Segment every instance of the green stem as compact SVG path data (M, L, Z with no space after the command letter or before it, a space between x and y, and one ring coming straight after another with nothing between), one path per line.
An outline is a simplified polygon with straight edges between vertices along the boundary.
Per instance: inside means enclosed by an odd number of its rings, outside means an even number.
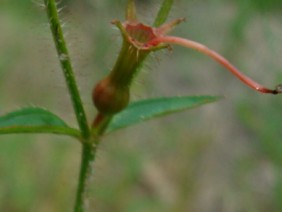
M82 212L86 211L87 192L87 188L91 179L93 170L93 165L95 158L97 149L100 141L100 137L104 132L108 125L111 119L111 116L106 116L102 114L98 114L95 119L93 123L93 128L92 137L88 141L83 144L82 153L81 163L80 168L79 182L76 195L75 210L73 211L78 212Z
M85 113L80 96L73 71L70 58L66 44L63 34L62 28L60 22L56 5L55 0L44 0L48 17L49 22L57 52L59 59L69 91L79 127L82 133L83 138L87 139L90 135L90 131L88 126L86 117Z
M57 52L64 75L68 88L71 98L77 121L83 138L82 149L82 154L79 181L76 196L75 209L74 207L75 212L81 212L85 211L86 203L85 205L87 192L86 189L89 183L92 169L91 163L94 161L97 148L98 140L92 142L90 134L90 130L88 126L86 117L79 92L77 86L74 74L65 40L63 34L62 28L60 23L57 9L56 5L55 0L44 0L48 17L49 22L53 37Z
M81 163L80 170L79 181L76 195L76 199L74 211L77 212L82 212L86 211L87 203L86 205L87 197L87 192L88 194L87 188L89 187L91 176L92 178L92 166L95 159L97 147L97 142L93 142L91 145L91 143L87 143L83 144L82 153Z

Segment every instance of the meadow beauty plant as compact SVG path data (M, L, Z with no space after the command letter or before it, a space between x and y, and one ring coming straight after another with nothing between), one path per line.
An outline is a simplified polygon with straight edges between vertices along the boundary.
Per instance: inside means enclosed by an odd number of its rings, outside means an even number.
M163 115L196 107L211 102L217 101L221 97L209 96L189 96L160 98L143 100L131 103L130 100L130 88L133 81L145 60L151 53L163 49L171 50L171 45L178 45L198 51L210 57L224 67L249 87L261 93L276 94L282 93L282 85L278 85L273 89L265 87L246 76L221 55L200 43L176 36L168 35L174 27L185 20L181 18L165 23L170 10L173 4L173 0L164 0L161 6L158 14L152 26L147 25L139 21L136 12L135 4L134 0L128 0L124 23L118 20L111 21L120 31L123 41L122 46L117 59L110 73L93 87L92 98L93 102L97 110L97 114L91 124L88 122L75 77L60 21L57 6L55 0L44 0L44 3L58 58L66 81L78 127L74 128L71 127L55 114L45 109L36 107L26 108L6 114L0 118L0 134L25 133L50 133L70 136L76 139L80 143L82 148L81 161L74 211L78 212L82 212L88 209L86 204L87 192L89 185L97 150L103 135L125 127Z

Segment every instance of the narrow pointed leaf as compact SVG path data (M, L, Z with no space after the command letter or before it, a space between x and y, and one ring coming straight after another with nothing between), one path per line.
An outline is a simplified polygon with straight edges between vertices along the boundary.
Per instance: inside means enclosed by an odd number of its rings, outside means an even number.
M123 128L141 122L157 117L177 112L197 107L204 104L213 102L218 100L222 97L206 96L186 96L182 97L174 97L153 99L145 100L132 103L123 111L115 116L113 118L107 129L107 132L111 132L120 128Z
M166 21L173 4L173 0L163 0L162 6L161 6L156 18L154 22L154 25L155 27L159 27L161 25Z
M54 114L44 109L40 108L30 107L32 108L26 108L11 112L1 117L0 118L0 134L24 133L46 133L63 134L72 136L76 137L80 137L80 133L78 130L68 127L64 121Z
M136 11L135 1L133 0L129 0L128 3L126 13L126 20L129 21L133 22L137 20Z

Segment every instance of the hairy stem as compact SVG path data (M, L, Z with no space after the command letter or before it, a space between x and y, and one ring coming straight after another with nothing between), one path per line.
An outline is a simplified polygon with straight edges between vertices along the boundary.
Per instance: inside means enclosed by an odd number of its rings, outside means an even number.
M91 143L87 143L83 144L80 170L79 181L76 196L75 206L74 211L77 212L85 212L88 206L87 203L87 198L88 193L87 189L89 186L92 176L93 168L92 166L95 159L95 157L97 149L97 144L98 143L95 142Z
M70 58L64 37L58 14L58 11L56 5L55 0L44 0L48 17L49 22L58 56L68 88L71 98L72 103L76 116L77 121L83 138L82 147L81 167L80 168L79 181L76 195L76 199L74 211L77 212L81 212L85 211L86 207L87 189L89 182L91 178L92 166L91 164L94 162L97 146L98 141L94 140L93 142L90 135L90 131L81 99L76 82Z
M72 103L76 116L77 121L82 134L83 138L86 139L90 136L90 131L88 126L86 117L84 109L82 103L80 95L75 78L70 58L64 37L58 14L58 11L56 5L55 0L44 0L45 5L48 17L50 28L52 32L53 38L59 59L63 72L68 88Z
M80 170L79 181L76 196L75 208L74 212L83 212L87 210L87 198L88 193L87 189L89 186L92 176L93 168L93 164L95 160L97 149L100 141L100 137L104 132L108 125L111 119L111 116L106 116L102 114L98 114L94 120L92 127L93 127L93 130L91 138L89 138L89 140L83 144L81 161Z

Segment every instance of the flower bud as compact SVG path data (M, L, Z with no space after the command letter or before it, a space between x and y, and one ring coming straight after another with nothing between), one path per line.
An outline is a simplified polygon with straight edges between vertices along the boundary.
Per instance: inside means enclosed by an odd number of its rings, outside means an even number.
M119 86L115 85L111 79L111 77L106 77L106 78L100 81L93 90L92 95L92 99L94 104L100 113L111 115L115 114L119 112L125 108L128 105L129 101L129 88L124 86Z

